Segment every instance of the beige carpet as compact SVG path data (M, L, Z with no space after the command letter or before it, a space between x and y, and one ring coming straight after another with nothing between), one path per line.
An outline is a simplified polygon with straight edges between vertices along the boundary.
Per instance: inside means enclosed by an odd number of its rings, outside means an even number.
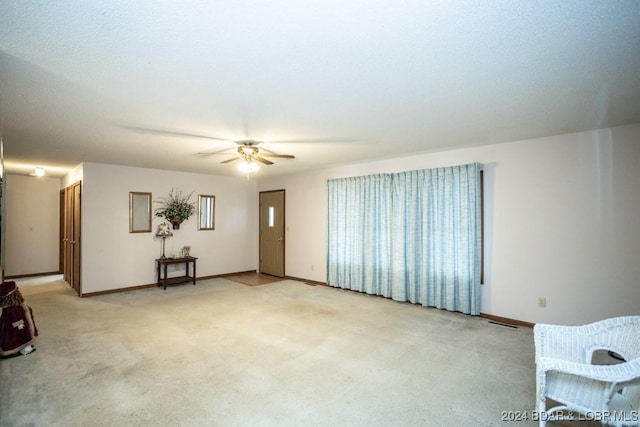
M503 411L531 411L534 406L534 374L532 330L525 328L514 329L488 323L485 319L446 312L322 286L309 286L291 280L251 287L220 278L166 289L152 288L81 299L61 280L20 287L32 309L40 332L34 354L0 361L0 425L5 426L394 426L458 426L537 425L532 421L515 423L501 421Z

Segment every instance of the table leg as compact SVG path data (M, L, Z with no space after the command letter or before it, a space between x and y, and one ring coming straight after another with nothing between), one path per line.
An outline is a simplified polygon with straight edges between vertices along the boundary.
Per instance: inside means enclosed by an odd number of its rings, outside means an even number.
M167 286L167 268L168 266L165 262L164 267L164 290L166 290Z

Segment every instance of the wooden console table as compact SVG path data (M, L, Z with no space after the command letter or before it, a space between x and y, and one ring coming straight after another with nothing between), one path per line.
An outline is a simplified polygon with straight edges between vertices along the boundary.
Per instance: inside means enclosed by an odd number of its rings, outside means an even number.
M157 275L157 286L164 286L165 291L168 285L191 282L195 285L196 283L196 260L199 258L193 257L184 257L182 258L176 258L156 259ZM176 277L168 277L167 270L168 265L173 265L175 264L185 264L185 275ZM189 275L189 264L192 264L192 275Z

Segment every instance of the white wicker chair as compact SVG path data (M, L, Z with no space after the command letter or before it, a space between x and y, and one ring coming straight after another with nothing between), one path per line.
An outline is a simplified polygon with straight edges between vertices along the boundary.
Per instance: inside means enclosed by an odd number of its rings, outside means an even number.
M541 427L545 426L547 421L557 420L562 418L589 419L600 421L604 424L619 426L640 426L640 316L627 316L608 319L582 326L563 326L543 324L535 324L534 330L536 373L537 413ZM607 350L615 353L625 359L623 363L607 365L592 365L593 353L597 350ZM546 410L547 398L561 404Z

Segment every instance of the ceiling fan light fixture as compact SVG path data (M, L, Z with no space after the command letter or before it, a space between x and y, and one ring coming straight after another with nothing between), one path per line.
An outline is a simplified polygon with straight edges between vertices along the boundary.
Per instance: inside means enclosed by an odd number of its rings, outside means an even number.
M243 156L250 156L257 155L258 151L258 148L252 145L244 145L239 147L238 148L238 153Z
M238 169L242 172L248 174L255 172L259 169L259 167L255 162L246 160L243 160L242 162L238 164Z

